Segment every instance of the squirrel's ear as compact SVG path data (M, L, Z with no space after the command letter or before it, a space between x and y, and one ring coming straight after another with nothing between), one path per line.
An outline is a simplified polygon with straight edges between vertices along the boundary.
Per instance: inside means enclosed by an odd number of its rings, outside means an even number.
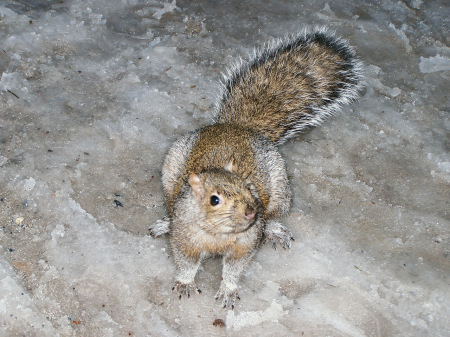
M231 159L225 166L225 170L231 172L233 172L234 166L235 166L234 159Z
M189 184L191 187L194 193L194 195L196 195L198 199L202 200L204 196L204 184L198 175L194 173L191 173L189 177Z

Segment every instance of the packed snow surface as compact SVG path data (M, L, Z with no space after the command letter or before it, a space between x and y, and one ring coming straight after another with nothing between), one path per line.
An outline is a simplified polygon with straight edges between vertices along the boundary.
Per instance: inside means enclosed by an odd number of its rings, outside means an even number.
M450 336L449 202L450 198L449 114L450 62L448 1L403 0L341 1L305 0L249 1L27 0L2 0L0 10L0 336ZM179 300L172 290L175 270L167 237L152 239L147 232L148 226L166 215L160 179L162 159L172 142L184 133L211 123L222 71L242 57L246 60L254 47L312 26L326 26L349 41L364 64L364 86L360 100L319 127L312 128L281 147L294 193L290 215L281 220L291 230L296 239L289 251L275 250L268 244L262 246L240 281L240 299L235 310L224 310L213 298L220 282L221 260L207 260L196 279L203 293Z

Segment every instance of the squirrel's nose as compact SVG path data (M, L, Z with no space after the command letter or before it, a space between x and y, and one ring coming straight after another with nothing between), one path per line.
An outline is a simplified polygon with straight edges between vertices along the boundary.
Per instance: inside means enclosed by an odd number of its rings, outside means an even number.
M247 207L247 208L244 215L245 218L251 220L249 219L253 219L256 213L254 209L255 208L250 207Z

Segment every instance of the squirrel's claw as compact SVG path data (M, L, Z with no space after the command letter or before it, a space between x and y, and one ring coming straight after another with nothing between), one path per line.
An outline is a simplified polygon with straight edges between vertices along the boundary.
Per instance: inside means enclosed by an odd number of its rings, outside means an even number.
M295 240L290 230L285 227L279 223L275 222L269 222L266 226L264 233L264 239L263 244L268 240L272 241L272 245L275 250L277 249L277 243L284 249L289 249L291 246L291 241L295 241Z
M197 294L201 294L201 290L193 283L185 284L179 281L178 280L172 288L172 291L174 291L178 292L180 301L184 294L184 296L190 297L191 292L196 292Z
M170 221L168 217L164 217L164 218L155 222L154 224L150 225L148 230L150 235L151 236L155 238L156 237L160 236L169 232L170 226Z

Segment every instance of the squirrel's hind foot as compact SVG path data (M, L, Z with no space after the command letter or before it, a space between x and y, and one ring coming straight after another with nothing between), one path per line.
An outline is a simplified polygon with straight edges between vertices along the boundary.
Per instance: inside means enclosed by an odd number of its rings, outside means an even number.
M272 245L275 250L277 249L277 243L284 249L289 249L291 246L291 241L295 241L293 236L290 230L289 230L284 226L277 222L273 221L267 221L264 232L264 239L263 244L268 240L272 241Z
M190 283L186 284L179 281L177 281L174 286L173 285L172 291L176 291L179 295L179 299L181 299L183 295L188 297L189 298L190 298L190 294L196 292L197 294L201 294L201 290L194 284L196 283Z
M170 221L168 217L164 217L164 218L155 222L154 224L150 225L149 230L148 228L149 233L152 237L156 237L160 236L169 232L170 225Z

